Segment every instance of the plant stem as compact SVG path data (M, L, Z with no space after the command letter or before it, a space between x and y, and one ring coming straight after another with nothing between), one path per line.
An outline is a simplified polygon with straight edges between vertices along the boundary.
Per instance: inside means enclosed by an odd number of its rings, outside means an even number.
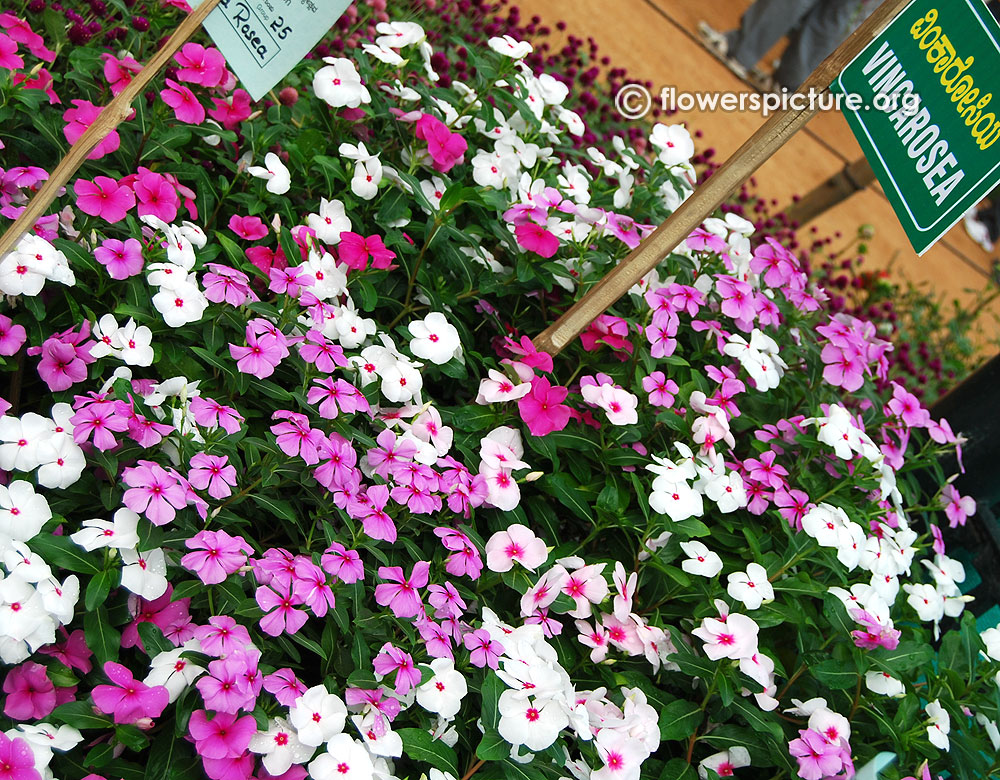
M474 764L473 764L467 772L463 776L461 780L467 780L471 777L483 766L484 762L483 760L479 760Z

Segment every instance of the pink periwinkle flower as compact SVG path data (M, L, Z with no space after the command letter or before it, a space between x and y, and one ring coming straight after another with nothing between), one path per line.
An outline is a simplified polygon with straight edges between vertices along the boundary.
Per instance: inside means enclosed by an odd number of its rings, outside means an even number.
M263 689L274 695L278 702L284 706L292 706L299 697L307 691L306 687L296 676L293 670L289 668L281 668L270 674L263 677Z
M544 377L537 376L532 379L530 393L518 400L519 414L533 436L544 436L552 432L563 430L568 423L571 413L570 408L562 403L568 394L568 387L554 386Z
M247 558L253 551L249 544L240 536L232 536L222 530L217 531L203 530L185 541L185 546L192 551L181 558L181 565L196 574L204 584L217 584L222 582L231 574L235 573L246 564Z
M35 767L36 763L35 755L28 741L19 737L11 738L0 732L0 779L5 780L41 780L42 776Z
M97 106L86 100L73 100L72 102L75 107L64 112L63 118L67 123L64 128L64 134L69 144L74 144L100 115L102 108ZM87 159L94 160L101 159L106 155L115 151L120 147L120 136L116 130L112 130L95 148L89 155Z
M134 678L131 671L117 663L107 661L104 665L105 674L112 681L113 685L97 685L91 693L97 709L107 714L113 714L115 723L122 724L131 724L143 718L156 718L163 712L169 701L168 689L162 685L149 687Z
M975 514L977 506L975 499L969 496L962 496L952 484L947 484L943 490L940 500L942 505L949 520L949 527L953 528L965 525L967 519Z
M214 303L226 303L233 306L241 306L248 302L256 302L260 298L251 290L249 277L243 272L218 263L206 263L207 270L201 279L205 289L205 298Z
M78 332L71 329L53 335L44 341L41 347L30 347L27 351L28 356L41 354L37 372L52 392L69 389L72 385L85 380L87 375L87 366L96 360L89 352L95 342L87 340L90 333L90 323L85 320Z
M515 226L515 238L519 246L544 258L550 258L556 254L560 245L559 239L545 227L533 222L526 222Z
M174 60L180 66L177 70L177 77L180 81L210 88L218 87L224 84L227 79L227 75L225 59L219 50L213 47L205 47L198 43L188 42L174 56Z
M334 609L336 604L335 596L329 582L327 573L306 556L299 556L296 561L293 577L292 594L297 598L318 617L324 617L330 609Z
M300 456L309 466L318 463L320 459L320 451L321 443L324 439L323 431L309 427L309 420L305 415L285 410L278 410L273 413L272 418L282 421L271 426L270 431L275 434L278 447L289 457Z
M428 141L428 151L433 161L433 166L438 172L446 173L457 164L461 164L464 160L464 155L468 148L468 144L460 134L451 132L443 122L429 114L422 114L416 123L415 130L417 138Z
M463 643L470 652L470 660L473 665L481 668L487 666L495 671L498 667L499 657L504 651L504 646L491 638L489 632L484 629L467 632L463 638Z
M629 338L629 326L627 321L621 318L606 314L602 314L593 320L588 327L580 336L585 351L595 351L601 344L606 345L616 350L631 354L635 348Z
M17 54L18 46L16 41L4 34L0 32L0 69L11 70L18 70L24 68L24 61L22 57Z
M800 737L789 742L788 750L791 756L797 759L799 765L798 774L804 780L822 780L838 774L845 765L840 745L832 745L818 732L812 729L799 730Z
M393 251L386 248L382 238L376 234L366 237L350 231L343 231L340 236L340 242L337 248L340 260L352 270L362 271L367 267L370 259L373 269L388 269L396 255Z
M25 329L22 325L14 323L10 318L5 315L0 315L0 355L9 356L16 354L21 348L26 340L26 333Z
M140 166L137 174L133 178L132 186L138 201L137 214L141 216L152 215L167 223L171 223L176 219L180 205L180 198L174 185L163 175Z
M799 263L794 254L769 235L762 244L755 249L750 264L750 270L754 273L763 275L764 281L769 287L776 288L784 286L799 270Z
M189 733L195 742L197 754L202 757L213 759L238 758L247 750L251 738L257 731L256 723L252 714L237 718L235 714L222 712L216 713L214 718L208 719L206 710L196 710L191 715L188 726Z
M106 52L101 55L103 63L103 74L111 89L113 97L119 95L131 82L134 76L142 70L142 65L129 55L120 59L112 54Z
M208 655L219 657L227 656L250 645L251 639L247 628L237 622L234 618L227 616L211 616L206 625L195 627L194 632L194 637L199 640L202 651Z
M370 409L369 403L364 395L353 385L341 378L335 380L331 377L324 377L314 380L314 386L309 389L307 395L308 404L319 404L318 410L320 415L327 419L335 419L339 412L350 414L357 412L369 413Z
M281 592L274 590L270 587L262 586L257 589L255 598L260 608L267 613L260 621L261 630L271 636L278 636L283 633L294 634L304 625L309 616L303 611L295 608L303 603L302 599L289 589L285 589Z
M200 676L195 684L201 694L207 709L223 713L237 713L240 709L253 710L259 690L250 682L250 678L257 675L257 665L258 651L251 652L244 649L238 649L231 652L224 657L209 663L207 673Z
M206 111L190 88L167 77L165 81L168 87L160 91L160 98L174 110L175 115L178 120L187 124L200 125L206 120Z
M346 548L338 542L333 542L321 557L321 564L327 572L341 581L350 584L364 579L364 567L357 552Z
M390 643L385 643L373 661L374 670L378 675L386 676L394 672L396 673L394 690L398 695L405 695L419 684L422 676L420 670L416 668L411 655L395 647Z
M77 406L77 410L70 420L73 425L73 439L78 445L92 439L95 447L102 451L112 449L119 444L113 433L125 432L128 428L128 418L118 414L116 402L106 398L84 399L84 403Z
M422 611L422 604L418 591L428 584L430 563L426 561L418 561L414 565L409 579L405 578L401 567L379 567L378 576L389 583L377 585L375 591L376 602L382 606L388 606L397 618L416 617Z
M126 491L123 499L126 506L134 512L144 513L149 521L158 526L167 524L175 518L177 509L186 507L186 496L183 488L177 479L155 462L140 460L136 467L126 468L123 472L123 480L131 488Z
M304 288L312 287L315 283L315 277L304 272L302 266L288 266L282 269L273 266L268 270L269 280L269 289L275 293L286 294L293 298L299 298Z
M3 690L6 694L3 711L6 716L17 721L37 720L44 718L55 708L57 701L55 686L47 675L45 666L29 661L9 670L3 682Z
M663 371L655 371L642 379L642 387L649 395L649 403L654 406L660 406L668 409L672 407L679 388L675 380L667 379Z
M233 434L239 431L245 418L233 408L222 404L210 398L200 396L192 399L190 403L190 410L194 417L196 424L209 430L221 427L229 434Z
M299 347L299 353L304 361L313 365L321 372L329 374L333 372L336 367L344 367L349 364L342 347L329 341L320 331L312 329L307 332L304 340Z
M264 222L258 216L245 216L233 215L228 222L228 228L239 237L245 240L252 241L262 239L268 235L268 229Z
M106 269L111 279L123 280L141 273L143 268L142 245L137 239L129 238L124 241L109 238L104 240L101 245L94 250L95 257Z
M131 188L119 184L115 179L105 176L98 176L92 181L78 179L74 184L77 207L85 213L99 218L113 224L123 220L129 210L135 206L135 195Z
M235 90L227 98L212 98L213 108L208 112L208 116L221 123L226 130L235 130L238 125L250 117L253 111L251 95L241 88Z
M198 452L190 461L190 469L187 477L193 487L200 490L206 490L211 497L218 499L226 498L232 494L232 488L237 484L236 469L229 463L228 456L216 456Z
M85 674L89 673L92 667L90 660L93 654L86 642L85 633L81 628L69 633L63 627L62 631L65 637L62 641L41 648L38 652L54 658L70 669L76 669Z

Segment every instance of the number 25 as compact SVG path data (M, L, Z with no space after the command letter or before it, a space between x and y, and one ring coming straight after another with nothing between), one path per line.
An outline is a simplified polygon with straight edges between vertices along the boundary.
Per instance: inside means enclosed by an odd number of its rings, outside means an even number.
M286 38L291 31L291 27L287 26L284 26L284 21L281 15L271 22L271 29L276 32L278 39L283 40Z

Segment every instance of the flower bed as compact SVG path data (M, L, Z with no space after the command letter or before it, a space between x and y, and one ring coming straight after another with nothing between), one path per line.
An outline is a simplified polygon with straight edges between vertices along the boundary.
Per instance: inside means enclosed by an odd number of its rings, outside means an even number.
M843 777L885 748L912 774L924 760L959 777L985 776L994 763L998 632L977 633L938 526L965 523L969 502L946 485L935 455L956 445L955 434L900 385L885 385L892 346L861 319L828 313L796 256L774 239L751 245L755 225L733 214L712 219L559 357L537 352L530 341L682 201L692 186L694 144L684 127L653 127L644 156L617 139L601 149L577 142L587 131L561 80L523 66L531 45L501 36L465 49L466 78L444 84L421 26L382 22L352 57L303 62L269 106L252 106L212 47L192 42L16 252L0 261L0 351L10 383L0 429L0 466L11 475L0 491L0 657L7 666L0 771L11 777L199 778L544 778ZM3 215L12 219L61 153L179 15L154 7L116 41L136 56L97 51L46 9L46 39L15 15L2 16ZM930 468L941 489L923 496L915 472ZM368 30L363 8L350 30Z

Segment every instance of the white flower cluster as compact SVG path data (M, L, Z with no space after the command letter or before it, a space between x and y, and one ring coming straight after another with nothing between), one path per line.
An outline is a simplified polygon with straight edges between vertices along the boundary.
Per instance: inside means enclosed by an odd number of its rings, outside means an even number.
M723 461L719 458L713 463L701 456L695 456L688 446L676 441L675 446L682 458L675 462L664 457L652 456L655 463L647 465L646 469L657 475L652 484L653 491L649 497L649 505L656 512L668 515L675 523L692 517L701 517L705 512L703 497L707 497L716 503L721 512L727 513L746 506L748 502L742 477L736 471L726 471Z
M169 224L152 215L147 215L141 218L147 225L163 234L167 253L167 261L146 266L148 284L159 289L152 297L153 306L159 311L167 325L174 328L199 321L208 305L208 301L199 286L196 275L192 272L196 259L195 248L205 248L208 239L201 228L187 221L179 226Z
M565 729L570 729L577 739L594 742L604 766L593 770L581 760L568 760L567 767L577 779L603 780L638 777L641 764L659 746L658 714L639 689L622 688L623 704L619 706L610 700L606 687L590 691L578 691L559 662L555 649L546 641L540 626L527 624L516 628L503 624L490 610L484 610L484 627L504 648L496 675L509 687L499 696L498 707L499 714L498 731L512 746L511 759L521 762L531 761L534 753L550 747Z
M762 392L777 388L784 373L788 366L780 356L778 344L771 338L755 327L748 342L738 334L730 335L724 348L725 354L736 358L754 381L757 389Z
M49 766L55 752L64 753L73 749L83 740L82 734L74 727L67 725L57 726L44 722L34 724L22 723L4 733L10 739L23 739L28 745L34 758L34 771L39 773L44 780L53 780L54 775Z
M5 575L0 580L0 659L6 664L18 664L40 648L56 641L56 628L72 621L79 594L79 579L73 574L61 582L55 578L48 564L28 545L53 515L44 496L36 493L33 484L16 479L7 486L0 485L0 554Z
M73 437L74 427L70 420L74 414L71 406L65 402L53 405L50 418L31 412L18 417L7 415L0 417L0 469L7 471L33 472L37 469L35 477L42 487L63 489L71 486L79 479L86 465L85 455Z
M14 250L6 255L0 262L0 292L6 295L38 296L47 280L55 281L71 287L75 284L75 277L64 254L43 238L32 233L28 233L23 237Z
M96 359L111 356L118 358L129 365L148 366L152 364L155 353L151 345L152 333L147 326L138 326L131 317L124 326L119 326L113 314L104 314L92 330L96 343L91 347L90 354Z

